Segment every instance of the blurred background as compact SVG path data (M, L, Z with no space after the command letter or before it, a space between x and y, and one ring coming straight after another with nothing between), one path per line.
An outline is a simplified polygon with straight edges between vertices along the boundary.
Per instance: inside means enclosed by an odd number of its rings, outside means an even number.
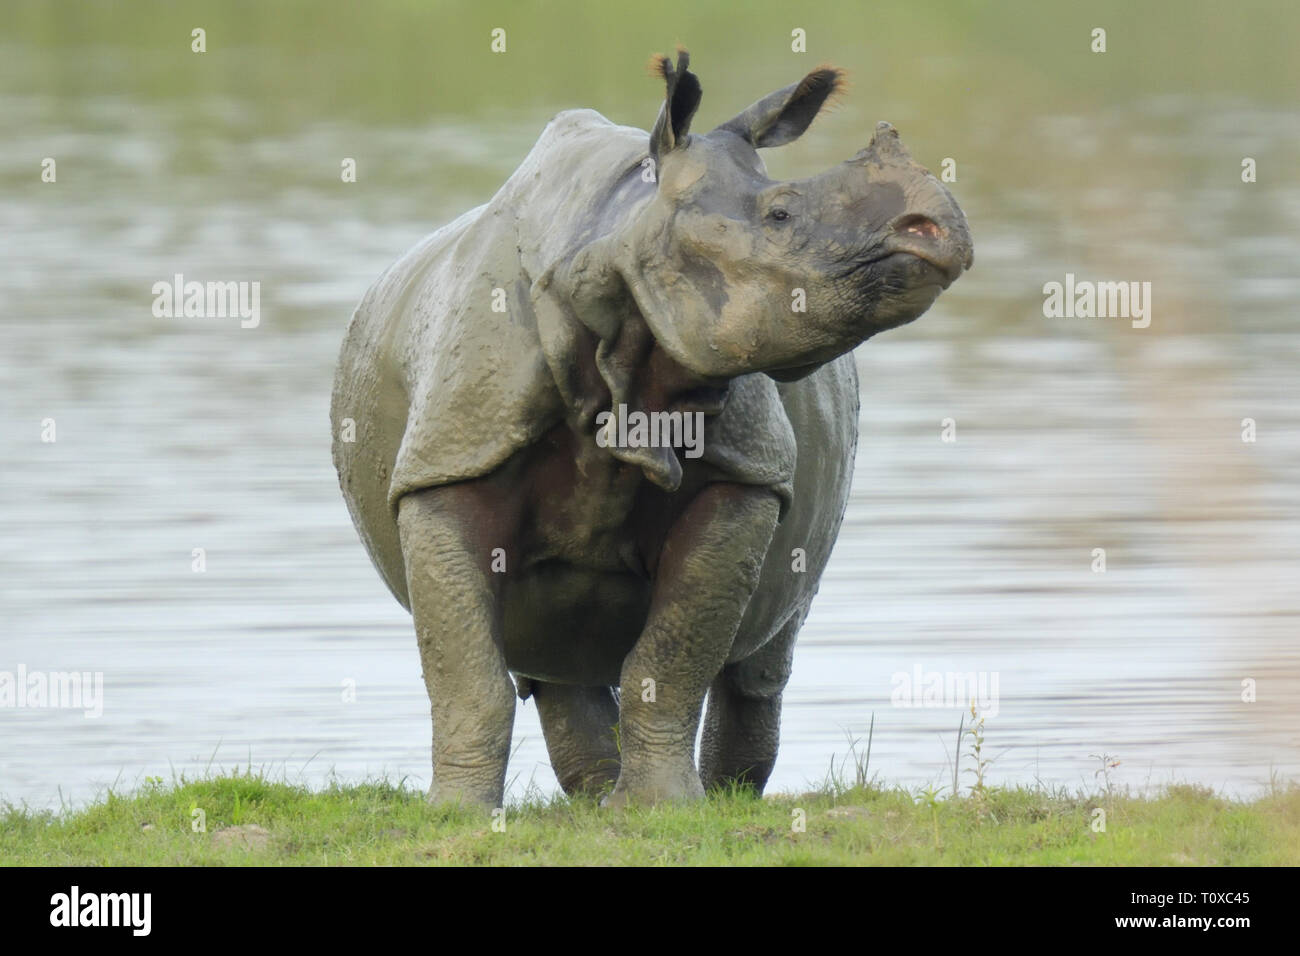
M996 672L1001 700L985 729L990 783L1093 786L1098 754L1120 760L1112 781L1137 788L1181 780L1247 796L1300 772L1299 408L1300 172L1300 6L1251 2L882 2L590 4L574 2L48 2L5 0L0 46L0 669L103 671L105 713L0 708L0 798L39 807L86 801L107 786L247 764L309 784L381 774L428 786L429 714L410 619L386 591L353 532L330 461L327 401L345 323L370 282L426 233L495 193L557 110L590 106L623 125L651 126L663 92L644 70L649 54L686 44L706 92L695 126L703 131L825 61L849 70L851 91L797 143L765 155L774 178L810 176L858 151L882 118L933 171L948 157L976 240L976 266L920 320L861 347L862 430L853 497L836 553L798 647L773 790L820 781L874 721L870 772L908 787L949 784L961 708L891 707L896 672ZM154 318L152 285L178 273L192 280L261 282L261 325L244 330L237 319ZM1152 282L1152 321L1044 318L1044 282L1079 279ZM519 710L511 792L555 789L532 703ZM1242 183L1242 158L1256 159L1258 182ZM1091 53L1093 28L1106 29L1107 52ZM492 29L506 30L506 53L490 52ZM57 160L57 182L41 182L43 158ZM341 182L342 159L356 159L357 182ZM191 30L202 27L208 52L191 53ZM57 421L57 442L40 441L45 418ZM794 29L806 30L807 53L791 52ZM192 549L206 549L206 572L192 572ZM1256 421L1256 442L1242 441L1242 419ZM1093 571L1093 548L1106 549L1106 572ZM1242 702L1242 680L1255 680L1256 702ZM951 418L957 441L941 442L941 421Z

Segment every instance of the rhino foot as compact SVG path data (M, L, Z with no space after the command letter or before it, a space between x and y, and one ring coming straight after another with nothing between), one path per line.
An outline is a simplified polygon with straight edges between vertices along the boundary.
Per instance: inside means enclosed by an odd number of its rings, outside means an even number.
M705 792L699 774L688 758L684 761L678 760L653 764L638 772L628 768L626 762L613 791L601 801L601 807L621 809L631 806L650 806L663 803L678 803L695 801L704 798Z

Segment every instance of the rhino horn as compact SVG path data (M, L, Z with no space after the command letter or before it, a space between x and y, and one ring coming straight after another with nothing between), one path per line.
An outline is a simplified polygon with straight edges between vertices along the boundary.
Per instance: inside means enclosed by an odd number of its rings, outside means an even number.
M847 162L861 164L880 164L885 162L898 163L910 163L912 158L910 153L900 140L898 132L890 123L882 121L877 124L871 142Z

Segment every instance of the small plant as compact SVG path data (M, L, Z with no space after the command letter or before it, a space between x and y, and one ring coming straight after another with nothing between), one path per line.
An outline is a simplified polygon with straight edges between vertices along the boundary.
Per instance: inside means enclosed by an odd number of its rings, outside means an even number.
M918 802L922 803L929 808L932 822L934 845L937 851L941 846L937 817L939 804L939 797L942 792L942 788L936 788L932 785L919 792Z
M965 731L965 735L971 738L970 754L974 763L973 767L968 768L965 772L973 775L975 779L971 787L972 796L983 798L988 790L985 780L985 773L992 761L983 756L985 738L984 733L985 717L977 712L975 701L972 700L969 711L972 718L972 726Z
M954 796L959 795L959 771L961 750L964 733L964 712L959 719L959 726L955 749L954 750L952 784L952 792Z
M872 712L869 727L865 756L859 757L857 750L857 746L860 741L855 738L850 738L850 752L854 765L854 784L857 789L866 789L871 785L870 766L871 750L874 733L874 712Z
M870 789L876 784L870 772L871 749L874 736L874 712L872 712L864 754L859 754L858 748L862 741L845 728L845 733L849 746L849 753L843 760L837 770L835 756L831 757L831 765L822 787L838 796L853 789L864 790ZM846 776L845 771L851 760L853 768L851 782Z
M1113 790L1111 778L1111 771L1120 765L1121 761L1115 756L1104 753L1102 754L1089 754L1090 758L1098 760L1100 764L1099 769L1094 772L1094 778L1100 777L1102 781L1102 786L1108 805L1112 802Z

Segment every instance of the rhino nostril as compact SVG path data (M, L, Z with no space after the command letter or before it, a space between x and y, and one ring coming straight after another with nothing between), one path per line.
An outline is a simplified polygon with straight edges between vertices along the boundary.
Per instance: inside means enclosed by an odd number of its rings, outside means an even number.
M931 240L937 240L943 237L943 230L933 220L921 215L912 215L902 218L895 226L895 231L902 234L919 236Z

